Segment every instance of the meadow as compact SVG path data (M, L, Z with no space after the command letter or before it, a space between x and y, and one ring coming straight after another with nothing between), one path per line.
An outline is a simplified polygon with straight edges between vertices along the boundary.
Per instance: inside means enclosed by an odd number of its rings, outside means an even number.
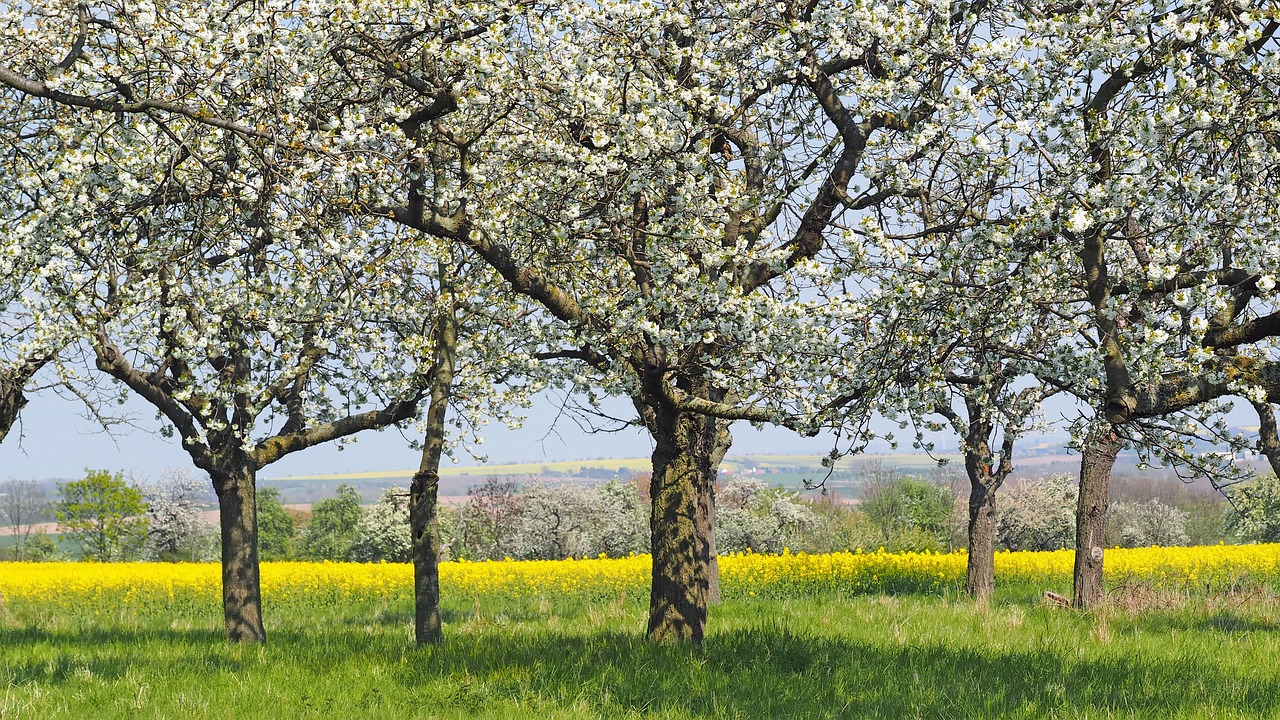
M216 565L146 564L0 564L0 718L509 717L513 718L1044 717L1274 717L1280 713L1280 600L1280 545L1108 551L1110 601L1098 612L1080 613L1045 605L1041 594L1070 590L1070 552L998 554L999 591L994 602L981 608L959 594L964 555L862 553L724 557L722 567L725 601L713 609L706 642L698 649L653 647L641 639L646 609L647 558L445 564L442 568L447 640L440 648L413 647L409 566L274 562L263 567L267 646L232 646L221 641Z

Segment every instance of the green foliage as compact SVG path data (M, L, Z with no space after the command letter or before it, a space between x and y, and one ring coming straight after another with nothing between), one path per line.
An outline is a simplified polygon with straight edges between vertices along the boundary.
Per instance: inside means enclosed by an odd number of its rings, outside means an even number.
M347 560L356 538L356 528L362 517L361 498L353 486L344 483L338 487L336 497L325 499L313 505L311 518L301 532L300 556L315 560Z
M146 539L148 523L145 514L148 507L141 490L125 480L121 473L112 474L105 470L86 470L86 477L81 480L60 484L55 513L60 526L78 542L80 558L106 562L132 560L139 557Z
M1221 497L1197 497L1184 499L1176 505L1187 514L1186 530L1188 538L1187 545L1211 545L1229 540L1226 525L1226 519L1229 506Z
M286 560L292 557L292 547L296 532L295 523L292 516L284 508L279 490L272 487L258 489L256 495L258 528L259 534L259 550L261 558L266 561Z
M25 550L22 560L34 562L56 561L64 559L64 554L55 538L44 532L37 531L32 533L28 538L25 545Z
M931 483L912 477L896 477L867 485L860 508L880 531L884 547L893 551L905 550L918 551L947 549L952 535L952 511L954 504L954 495L950 487Z
M865 513L852 506L844 505L824 499L807 503L815 519L809 526L800 531L790 547L795 551L815 554L860 549L874 549L883 543L881 532Z
M1266 475L1236 486L1232 490L1232 507L1227 513L1225 525L1227 530L1242 539L1255 542L1273 542L1280 541L1280 482L1275 475Z

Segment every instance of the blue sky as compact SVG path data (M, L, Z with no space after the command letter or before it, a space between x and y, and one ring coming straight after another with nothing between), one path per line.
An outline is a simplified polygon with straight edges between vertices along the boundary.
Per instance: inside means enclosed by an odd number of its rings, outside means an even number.
M167 468L189 467L190 459L181 449L177 438L165 438L157 432L162 424L148 404L133 398L121 410L132 413L140 429L122 428L109 437L97 424L84 418L82 404L47 393L33 397L13 431L0 446L0 478L69 479L81 477L85 468L100 468L154 478ZM514 431L496 423L485 428L483 444L478 448L489 456L490 463L529 462L649 456L652 448L646 432L633 428L614 433L585 433L572 420L560 418L553 433L546 432L558 415L558 404L544 397L532 409L523 428ZM260 478L415 468L420 454L408 446L412 437L393 430L360 434L356 443L339 450L336 445L321 446L293 454L260 472ZM802 438L783 428L756 430L740 422L734 428L734 453L823 453L830 449L829 439ZM620 400L610 411L619 417L631 417L630 404ZM458 465L477 464L464 452L458 452Z

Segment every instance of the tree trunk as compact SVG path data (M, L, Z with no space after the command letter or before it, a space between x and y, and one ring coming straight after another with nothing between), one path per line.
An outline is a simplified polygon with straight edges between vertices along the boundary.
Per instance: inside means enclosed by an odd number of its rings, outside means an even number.
M1268 461L1275 475L1280 478L1280 432L1277 428L1277 423L1274 409L1270 402L1253 402L1253 406L1258 414L1259 422L1259 450Z
M714 554L714 486L718 465L715 460L724 455L724 449L717 450L721 436L715 418L659 407L647 413L647 422L655 441L651 487L652 514L651 521L652 576L650 614L647 635L654 642L700 644L704 634L710 590L710 575L718 570Z
M246 459L239 459L210 473L218 497L222 548L222 575L225 630L228 639L237 642L265 642L265 632L262 620L260 570L259 565L255 483L256 469Z
M1104 536L1108 499L1109 477L1122 443L1113 427L1088 436L1082 452L1077 520L1073 606L1079 609L1089 609L1097 606L1103 598L1103 574Z
M2 442L15 423L21 410L27 403L27 399L24 394L22 385L12 382L0 373L0 442Z
M441 643L443 637L439 604L440 600L439 577L440 537L437 507L440 462L442 457L447 407L453 382L457 340L455 319L451 310L442 314L436 336L435 369L431 383L431 393L423 451L419 469L412 479L409 504L414 572L415 619L415 642L420 645Z
M968 551L965 592L981 603L988 601L994 590L994 557L997 519L996 510L996 487L971 478L971 488L969 501Z

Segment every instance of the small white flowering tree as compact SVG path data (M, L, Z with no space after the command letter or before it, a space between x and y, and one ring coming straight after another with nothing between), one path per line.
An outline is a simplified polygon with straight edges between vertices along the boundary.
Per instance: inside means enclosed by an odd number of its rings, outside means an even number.
M206 561L211 559L201 544L202 537L208 533L200 514L202 489L207 488L203 480L196 478L189 470L167 470L156 482L142 484L141 489L147 504L147 534L142 553L144 559L154 561Z
M267 167L238 162L236 154L256 151L235 135L196 124L181 128L136 114L119 119L90 111L53 111L58 106L35 101L5 108L31 132L59 139L58 151L43 158L44 190L10 234L18 238L59 237L53 252L59 271L42 274L32 288L32 317L51 326L76 328L91 347L99 369L154 405L198 467L208 473L217 492L221 519L224 605L228 637L238 640L262 640L253 483L258 470L299 449L412 418L421 392L420 368L397 331L414 322L403 310L405 259L366 241L379 237L377 227L358 227L296 212L307 197L297 177L284 182ZM181 132L186 141L166 152L168 134Z

